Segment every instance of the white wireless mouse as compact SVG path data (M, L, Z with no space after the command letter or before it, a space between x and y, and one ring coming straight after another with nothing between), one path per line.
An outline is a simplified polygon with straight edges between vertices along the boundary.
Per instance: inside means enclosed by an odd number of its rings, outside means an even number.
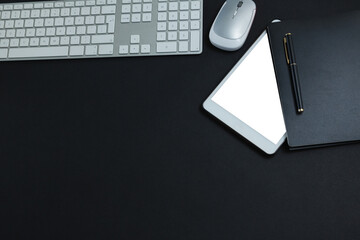
M251 0L227 0L223 5L214 22L211 28L209 36L211 43L215 46L223 50L230 51L234 51L240 49L243 45L248 35L254 19L256 11L256 4Z

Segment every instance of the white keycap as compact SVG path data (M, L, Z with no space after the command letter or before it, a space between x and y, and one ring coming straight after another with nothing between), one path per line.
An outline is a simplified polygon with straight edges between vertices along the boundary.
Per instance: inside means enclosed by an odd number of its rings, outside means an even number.
M81 15L84 16L90 15L90 11L91 11L90 7L82 7L81 10Z
M50 39L47 37L44 37L40 38L40 46L45 46L49 45L49 43Z
M188 10L189 8L189 2L180 2L180 10Z
M158 22L157 25L157 30L160 31L164 31L168 28L165 26L167 26L166 22Z
M169 19L170 21L174 21L178 19L178 13L176 12L170 12L169 15Z
M168 39L169 41L173 41L177 39L177 32L175 31L171 31L173 32L168 32Z
M70 37L64 36L66 37L61 37L60 40L60 45L68 45L70 42Z
M68 52L68 47L64 46L60 46L62 47L39 47L19 48L13 48L9 50L9 58L24 58L43 57L56 57L67 56Z
M129 46L127 45L120 45L119 48L119 54L128 54L129 50Z
M159 12L163 11L167 11L167 3L158 3L158 10Z
M116 10L116 7L114 6L103 6L101 10L101 13L104 14L114 14Z
M21 18L24 18L22 19L26 18L25 19L31 17L30 16L30 11L28 10L22 10L21 13Z
M101 24L105 23L105 16L96 16L95 21L96 24Z
M139 50L139 45L130 45L130 53L133 54L139 53L139 52L140 48Z
M6 49L0 49L0 59L8 58L7 57L8 50Z
M121 23L129 23L130 21L130 14L122 14L121 17Z
M122 5L122 11L120 12L125 13L130 13L131 11L131 5Z
M170 31L177 30L178 29L178 25L177 22L169 22L168 24L168 28Z
M81 44L89 44L91 39L90 36L82 36L81 39Z
M55 18L54 25L56 26L60 26L64 25L64 18Z
M44 28L37 28L36 30L36 34L35 32L36 36L42 37L40 36L45 36L46 32L46 29Z
M85 5L88 6L93 6L97 3L96 2L95 0L89 0L85 2Z
M146 14L142 14L142 18L143 22L151 22L152 20L151 13L144 13Z
M18 29L16 32L16 37L24 37L25 35L25 29Z
M180 31L179 34L179 39L182 40L188 40L188 32L186 31Z
M95 35L91 37L91 42L92 44L107 43L113 43L114 41L114 35L110 34L108 35Z
M60 40L59 37L51 37L50 40L50 45L55 46L55 45L59 45Z
M102 34L107 32L107 25L98 25L97 28L97 33Z
M85 19L85 24L88 25L96 23L95 22L95 17L93 16L87 16Z
M73 45L78 45L80 42L80 37L78 36L74 36L70 37L70 44ZM49 40L52 41L52 40L53 39Z
M193 30L200 29L200 22L198 21L191 21L190 26L191 29Z
M19 39L11 39L10 42L10 47L15 47L19 46Z
M21 38L20 41L20 46L21 46L25 47L29 45L29 38Z
M143 12L151 12L152 10L152 4L143 4Z
M172 11L177 11L178 9L178 2L170 2L169 5L169 10Z
M141 14L132 14L132 18L131 21L134 22L140 22L141 20Z
M187 52L188 50L188 42L186 41L180 41L179 44L179 52Z
M192 1L191 4L191 9L200 9L200 1Z
M135 43L139 43L140 41L140 36L138 35L131 35L131 38L130 43L134 44Z
M180 30L188 30L189 28L189 23L186 21L180 21Z
M200 35L199 31L191 31L190 36L190 40L191 46L190 44L190 49L192 52L195 51L199 51L200 49Z
M161 12L159 13L158 14L158 21L166 21L167 19L167 13L165 12Z
M110 15L106 16L106 22L108 25L107 32L110 33L114 33L115 29L115 16L113 15Z
M113 45L111 44L107 44L105 45L99 45L99 55L109 55L113 54Z
M185 20L189 19L189 12L187 11L181 11L179 15L181 16L179 16L180 20Z
M133 4L132 7L132 12L135 13L140 13L141 11L141 4Z
M56 34L57 36L61 36L65 35L66 31L66 28L64 27L57 27L56 30Z
M166 32L158 32L157 35L157 41L165 41L166 39Z
M176 52L177 50L177 42L173 41L175 42L158 42L157 45L157 50L155 50L159 53L167 53Z
M150 44L143 44L145 45L141 45L141 53L150 53Z
M91 46L86 46L85 49L85 55L97 55L97 45L89 45Z
M91 9L91 14L94 15L100 14L101 8L98 6L93 6Z
M194 20L200 19L200 11L191 11L191 19Z
M84 54L84 46L70 46L70 48L69 55L72 56L80 56Z

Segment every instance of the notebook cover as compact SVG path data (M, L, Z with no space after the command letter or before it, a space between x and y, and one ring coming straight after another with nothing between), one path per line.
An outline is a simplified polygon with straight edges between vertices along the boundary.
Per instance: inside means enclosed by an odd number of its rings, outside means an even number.
M323 18L304 20L294 20L271 24L268 28L269 39L271 47L284 118L286 126L288 143L289 147L294 149L328 145L341 144L360 140L360 33L359 29L360 23L360 10L349 13ZM297 114L293 89L288 66L286 61L283 38L289 31L292 35L298 69L304 108L304 113Z

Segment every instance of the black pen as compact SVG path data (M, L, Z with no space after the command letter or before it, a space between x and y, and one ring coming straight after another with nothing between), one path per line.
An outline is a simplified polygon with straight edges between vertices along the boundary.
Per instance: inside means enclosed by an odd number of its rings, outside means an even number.
M296 103L298 112L301 113L304 111L303 103L301 93L300 85L297 66L296 61L293 43L292 40L292 35L291 33L287 33L284 38L284 41L285 51L287 63L289 66L291 74L291 77L293 85L295 96Z

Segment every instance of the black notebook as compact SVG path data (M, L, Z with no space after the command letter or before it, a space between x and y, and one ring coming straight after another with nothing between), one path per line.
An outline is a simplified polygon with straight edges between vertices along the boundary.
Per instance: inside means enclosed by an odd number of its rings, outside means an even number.
M360 10L331 17L303 20L294 20L271 24L268 28L268 32L273 58L287 134L289 147L295 149L360 141L360 18ZM283 39L286 33L292 34L304 110L303 114L297 112L291 74L286 59Z

